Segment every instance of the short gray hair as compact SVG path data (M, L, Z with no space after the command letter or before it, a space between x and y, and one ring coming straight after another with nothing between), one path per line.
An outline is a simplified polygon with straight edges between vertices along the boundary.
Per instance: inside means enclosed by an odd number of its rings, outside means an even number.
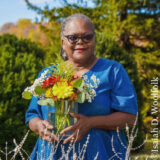
M65 29L67 24L68 24L68 22L74 19L82 19L88 23L91 27L93 33L95 33L95 29L93 24L90 18L87 16L83 14L73 14L69 16L62 22L61 27L61 40L63 38Z

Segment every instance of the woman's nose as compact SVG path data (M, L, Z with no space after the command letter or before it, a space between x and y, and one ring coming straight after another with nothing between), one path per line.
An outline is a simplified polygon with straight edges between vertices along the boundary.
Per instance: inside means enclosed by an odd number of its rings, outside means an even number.
M78 40L76 44L83 44L84 43L82 39L83 38L78 38Z

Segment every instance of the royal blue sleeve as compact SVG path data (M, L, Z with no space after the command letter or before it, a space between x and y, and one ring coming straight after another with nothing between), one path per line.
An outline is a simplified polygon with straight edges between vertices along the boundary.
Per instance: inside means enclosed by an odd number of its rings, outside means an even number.
M36 117L42 118L41 108L40 105L37 104L38 98L33 96L32 95L32 99L27 110L25 114L25 123L28 124L28 122L32 119ZM43 73L45 69L44 69L39 73L38 78L42 75L40 74Z
M42 116L40 104L39 106L37 103L38 98L33 96L29 106L26 112L25 117L25 123L28 124L28 122L32 119L36 117L38 117L42 119Z
M111 73L111 77L110 78L112 86L111 95L111 108L117 111L120 111L129 113L133 114L137 114L138 110L137 102L137 98L135 90L133 85L127 73L121 64L117 63L116 64L113 68Z

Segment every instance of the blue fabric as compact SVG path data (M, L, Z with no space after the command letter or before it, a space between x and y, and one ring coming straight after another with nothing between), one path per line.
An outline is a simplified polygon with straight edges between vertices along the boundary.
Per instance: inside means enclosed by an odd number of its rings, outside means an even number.
M96 96L92 102L93 103L86 102L82 104L78 104L78 112L85 115L89 116L102 115L108 115L116 111L120 111L133 114L137 114L137 103L136 94L133 85L128 76L128 75L122 65L115 61L109 60L100 57L96 64L86 73L83 75L87 75L89 79L93 74L101 81L97 89L96 87ZM79 145L80 149L85 143L88 135L90 135L89 142L84 156L85 156L84 160L93 160L98 152L98 160L109 160L112 156L112 160L116 160L120 159L114 155L112 144L115 150L118 154L121 159L125 159L125 154L126 150L121 144L116 131L111 131L96 129L91 129L83 138L81 141L75 144L75 150L78 155ZM49 110L48 106L39 106L37 103L37 98L33 97L28 109L26 113L26 124L31 119L35 117L39 117L44 120L48 120L48 110ZM31 156L31 160L38 160L42 158L46 160L49 156L51 151L51 143L45 141L45 142L38 138L37 142ZM55 155L53 156L53 160L58 160L61 156L61 142L57 150ZM119 134L122 142L126 145L126 137L122 129ZM69 144L65 144L65 150L67 150ZM70 157L73 155L71 150ZM113 141L111 140L113 136ZM92 83L92 80L89 81Z

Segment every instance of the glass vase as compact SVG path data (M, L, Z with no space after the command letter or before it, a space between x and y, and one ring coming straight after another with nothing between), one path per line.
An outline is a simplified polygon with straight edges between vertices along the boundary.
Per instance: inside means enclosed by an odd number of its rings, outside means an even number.
M49 109L48 115L49 121L54 127L54 134L57 134L55 135L60 136L60 132L64 129L74 124L75 122L76 124L77 119L71 116L70 113L78 113L78 103L73 101L62 100L60 101L56 101L55 104L55 109ZM62 136L66 137L70 136L73 132L74 131L69 131L71 132L68 132L64 135Z

